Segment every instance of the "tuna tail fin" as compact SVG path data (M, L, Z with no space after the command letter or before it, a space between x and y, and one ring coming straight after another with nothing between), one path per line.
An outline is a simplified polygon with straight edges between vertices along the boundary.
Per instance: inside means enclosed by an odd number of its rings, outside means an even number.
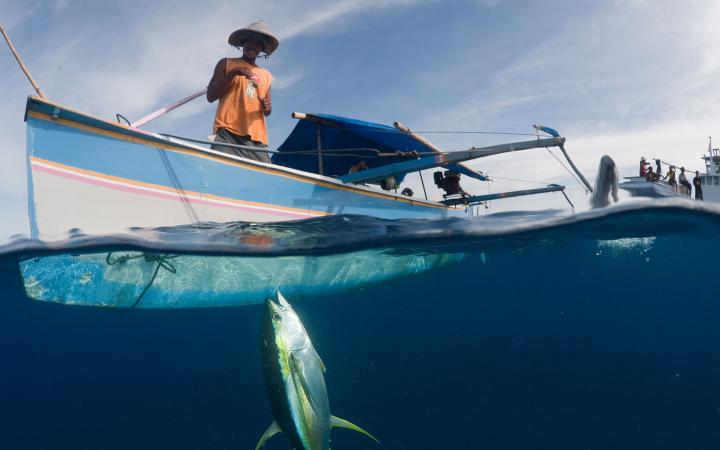
M334 427L344 428L356 431L367 436L372 439L379 444L380 442L378 439L368 432L356 425L352 423L341 418L335 416L331 416L331 426Z
M273 421L261 437L258 443L254 449L257 450L264 446L269 439L276 434L281 432L280 428L276 421Z

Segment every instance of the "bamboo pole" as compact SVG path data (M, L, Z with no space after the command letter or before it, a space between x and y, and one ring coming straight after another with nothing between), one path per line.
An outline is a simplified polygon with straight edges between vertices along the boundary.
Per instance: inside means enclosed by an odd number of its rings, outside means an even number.
M149 114L131 124L131 127L137 128L169 112L189 102L194 99L203 95L207 92L207 88L197 92L186 97Z
M29 71L23 62L20 56L14 47L8 35L1 24L0 27L0 31L5 39L10 49L21 68L33 87L41 98L45 99L46 97L42 92L30 74Z

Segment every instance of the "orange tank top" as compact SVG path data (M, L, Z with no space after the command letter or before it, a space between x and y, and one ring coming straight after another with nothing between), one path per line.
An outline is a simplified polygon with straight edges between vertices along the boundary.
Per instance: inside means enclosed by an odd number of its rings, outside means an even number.
M265 69L250 64L241 58L226 58L225 74L239 67L250 71L258 77L260 81L257 85L244 76L235 76L231 82L230 88L226 94L220 98L213 127L213 132L217 133L218 129L223 128L237 135L248 136L253 140L268 144L266 123L260 99L265 98L274 78L271 73Z

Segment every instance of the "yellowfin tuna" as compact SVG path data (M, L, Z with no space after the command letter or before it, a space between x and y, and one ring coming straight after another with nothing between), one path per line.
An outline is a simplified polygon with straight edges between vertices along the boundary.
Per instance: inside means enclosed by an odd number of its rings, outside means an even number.
M376 438L358 426L330 414L329 402L324 377L325 368L297 314L279 292L277 302L267 299L262 330L262 349L265 384L275 419L259 440L256 450L262 447L270 437L279 432L285 433L296 450L328 450L330 441L330 431L332 427L340 427L358 431L378 442Z

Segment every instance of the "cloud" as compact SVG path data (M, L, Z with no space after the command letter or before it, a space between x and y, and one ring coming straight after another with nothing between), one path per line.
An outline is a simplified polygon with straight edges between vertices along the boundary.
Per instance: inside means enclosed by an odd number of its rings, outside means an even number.
M323 2L303 9L311 12L292 19L284 21L280 36L284 38L290 38L307 33L326 33L341 30L336 26L322 26L355 13L369 11L376 12L393 8L405 7L420 4L429 4L433 1L424 0L350 0L341 2Z
M305 76L305 72L302 70L297 70L295 72L276 78L272 85L272 91L287 89L293 86L301 80Z

